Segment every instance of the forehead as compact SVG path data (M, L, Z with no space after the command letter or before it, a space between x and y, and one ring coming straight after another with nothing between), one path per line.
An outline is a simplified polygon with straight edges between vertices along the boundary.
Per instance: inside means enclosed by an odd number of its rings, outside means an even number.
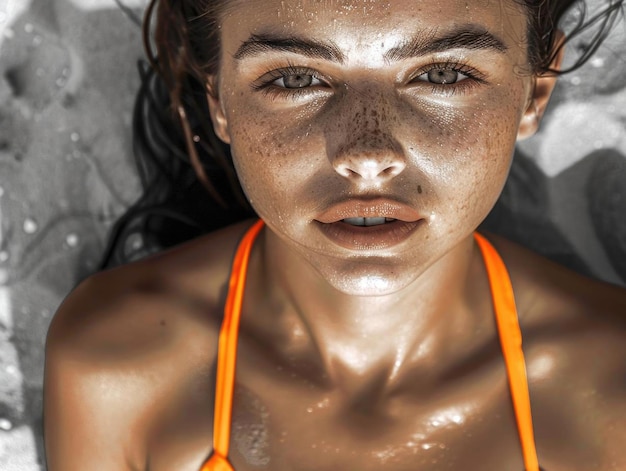
M510 46L524 46L526 42L526 12L516 0L230 0L221 18L224 53L231 53L251 34L274 34L328 38L349 49L356 46L360 48L379 48L385 42L390 48L419 34L434 35L438 32L455 30L461 25L471 25L484 29L501 38Z

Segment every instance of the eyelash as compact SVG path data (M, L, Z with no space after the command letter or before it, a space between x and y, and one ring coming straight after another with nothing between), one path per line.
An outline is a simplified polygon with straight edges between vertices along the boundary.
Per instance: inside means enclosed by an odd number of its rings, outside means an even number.
M416 71L412 76L408 83L428 85L432 87L432 93L449 96L458 93L465 93L475 87L486 82L484 74L473 67L459 60L451 60L443 62L432 63ZM314 80L319 80L327 86L329 80L325 79L314 69L289 64L285 67L280 67L267 72L252 84L252 88L272 98L284 97L296 100L303 95L310 94L313 88L320 85L307 86L300 88L288 88L272 85L276 80L287 77L297 75L311 76ZM417 79L434 70L453 71L463 75L465 79L453 83L439 84Z
M285 67L282 67L271 70L266 73L258 79L252 85L253 89L271 97L277 97L281 95L290 98L295 99L305 94L310 93L312 88L317 85L299 88L286 88L272 85L276 80L290 76L299 75L310 76L326 84L329 80L326 80L314 69L289 64Z
M486 83L486 75L473 67L459 60L452 60L444 62L438 63L433 63L416 71L412 77L409 83L422 83L432 87L432 92L437 94L452 95L458 93L464 93L481 84ZM453 83L445 84L439 84L426 81L418 80L419 77L424 75L434 70L452 71L461 74L467 78Z

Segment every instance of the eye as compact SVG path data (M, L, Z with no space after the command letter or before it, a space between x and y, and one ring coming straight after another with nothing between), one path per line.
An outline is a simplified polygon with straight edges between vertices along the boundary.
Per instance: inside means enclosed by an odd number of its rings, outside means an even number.
M438 85L454 84L470 78L470 75L463 74L458 70L441 66L436 66L416 77L416 80L427 82Z
M308 87L315 86L323 85L323 82L313 75L301 73L291 74L285 75L273 81L272 85L288 89L299 89Z
M289 66L275 69L268 72L254 82L253 88L258 89L269 88L273 87L277 89L282 89L283 91L305 89L312 87L322 87L327 86L326 82L320 78L320 74L314 70L309 68L293 66Z

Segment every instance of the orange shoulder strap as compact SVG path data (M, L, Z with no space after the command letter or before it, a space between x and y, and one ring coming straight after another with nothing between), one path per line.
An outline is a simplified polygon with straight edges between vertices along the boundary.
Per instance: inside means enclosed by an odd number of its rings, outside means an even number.
M214 413L213 453L207 462L202 466L201 471L234 471L228 459L235 373L239 324L249 257L254 241L264 224L260 219L245 233L239 245L232 264L229 286L219 338Z
M219 338L214 416L213 454L202 467L200 471L234 471L227 459L229 447L239 322L244 291L249 257L253 243L264 224L259 219L246 233L241 241L232 264L229 286ZM506 267L492 245L482 236L475 234L475 238L482 252L490 282L495 314L513 402L523 454L526 471L539 471L535 446L525 365L520 331L512 288Z
M490 283L494 310L502 350L507 372L509 384L526 471L539 471L533 428L525 361L522 346L522 338L515 303L513 290L508 272L501 258L493 246L480 234L475 233L474 237L481 250Z

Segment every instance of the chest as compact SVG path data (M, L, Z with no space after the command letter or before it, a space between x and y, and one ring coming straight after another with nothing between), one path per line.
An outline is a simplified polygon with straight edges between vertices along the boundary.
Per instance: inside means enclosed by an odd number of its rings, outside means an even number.
M410 389L383 396L377 393L376 388L364 389L360 396L347 396L341 391L323 388L299 378L272 378L251 373L238 383L234 397L229 458L236 471L268 469L279 471L372 470L424 470L465 469L487 471L523 471L522 455L505 377L493 372L479 381L468 382L467 387L442 388L432 394ZM197 470L212 448L213 394L200 395L194 394L179 404L175 417L162 428L152 447L151 470Z

